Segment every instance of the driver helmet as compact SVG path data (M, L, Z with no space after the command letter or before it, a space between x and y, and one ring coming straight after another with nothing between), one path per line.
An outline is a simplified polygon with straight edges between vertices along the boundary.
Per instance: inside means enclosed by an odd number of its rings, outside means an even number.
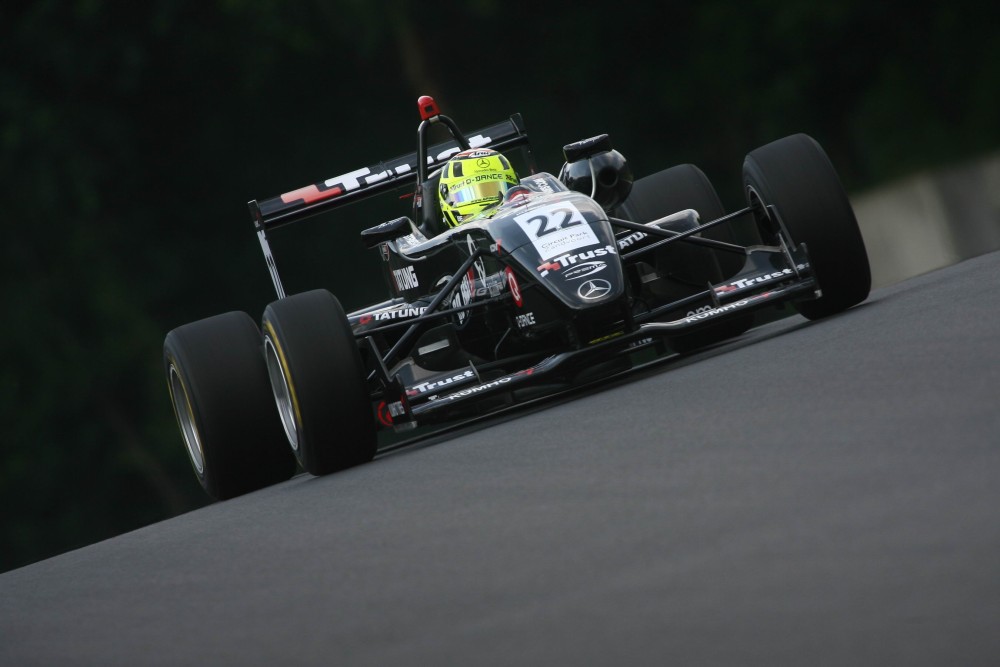
M439 187L439 200L445 223L450 227L457 227L484 210L500 203L508 189L519 184L519 180L509 161L497 151L486 148L474 148L457 153L443 166Z

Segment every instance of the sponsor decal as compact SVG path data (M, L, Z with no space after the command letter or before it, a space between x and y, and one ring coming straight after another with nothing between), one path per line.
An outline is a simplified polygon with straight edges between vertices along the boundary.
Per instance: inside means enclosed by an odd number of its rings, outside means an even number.
M544 278L550 271L557 271L563 268L574 265L585 260L592 260L598 257L617 254L615 247L610 245L584 251L576 254L564 254L543 263L536 268ZM591 273L595 273L601 269L596 269ZM588 274L574 276L578 278Z
M438 162L442 162L459 153L460 148L456 146L451 148L446 149L435 156L427 156L427 162L429 165ZM484 137L481 135L476 135L468 138L470 146L474 147L478 147L486 145L492 141L491 137Z
M506 267L505 272L505 278L516 306L521 308L523 305L523 298L515 275L511 267Z
M632 342L628 346L628 348L631 349L642 347L649 344L653 342L653 338L649 337Z
M689 322L694 322L714 317L723 314L732 310L737 309L750 303L749 299L745 299L717 308L709 308L706 310L698 309L701 311L694 314L689 314L684 321Z
M536 325L535 317L532 311L527 313L521 314L515 316L515 322L519 329L523 329L532 326Z
M623 335L624 332L615 332L610 334L593 339L587 342L591 345L610 340Z
M452 308L460 308L466 306L473 300L474 292L474 285L475 277L471 267L460 283L454 290L450 303ZM468 311L463 310L456 313L457 322L459 326L464 325L466 319L468 315Z
M506 174L501 174L493 173L491 174L483 174L469 177L448 187L448 192L454 192L467 186L477 182L486 181L503 180L516 185L516 181Z
M392 273L397 290L402 291L418 287L419 283L413 266L409 266L402 268L393 270Z
M442 401L453 400L478 393L501 386L509 382L513 379L511 376L504 376L488 383L480 385L452 393L437 399Z
M499 280L490 280L485 286L476 288L475 297L497 297L503 291L503 279Z
M416 384L407 390L407 395L412 396L416 396L424 394L457 382L462 382L473 378L476 376L470 368L459 374Z
M640 231L636 231L620 239L618 239L617 244L620 251L647 237L649 234Z
M292 204L300 200L307 204L327 199L385 180L391 176L404 174L413 170L417 165L404 163L389 169L374 173L368 167L356 170L327 179L321 184L310 185L281 195L280 199L286 204ZM445 150L435 156L427 156L427 163L432 164L446 160L460 150L457 146ZM492 142L492 137L479 134L468 138L469 144L474 148L485 146Z
M377 417L380 423L386 426L392 426L393 424L392 416L385 401L381 401L377 407Z
M758 284L792 275L795 273L791 268L787 268L777 271L763 274L749 278L735 280L727 285L715 288L716 293L723 293L735 291L748 288ZM799 264L796 268L801 271L809 267L805 264Z
M342 188L337 186L324 190L319 190L318 185L310 185L281 195L282 202L286 204L290 204L300 200L307 204L341 195L346 191Z
M568 269L562 274L565 279L570 280L574 280L589 276L604 270L608 264L602 261L591 261L576 265Z
M310 185L281 195L281 199L286 205L301 199L306 204L340 195L346 192L386 179L393 173L402 174L411 170L410 165L405 164L396 167L392 172L388 170L375 174L367 167L349 172L326 180L322 184L326 189L320 190L318 185ZM360 179L364 178L364 184Z
M548 260L558 255L596 244L600 242L582 214L571 202L562 202L537 207L526 213L514 217L514 219L529 238L542 260Z
M480 282L485 283L487 278L483 259L481 256L474 262L473 266L480 281ZM467 242L467 248L470 256L477 251L477 245L471 234L466 236Z
M539 177L533 177L535 178L528 179L535 187L538 192L545 193L554 193L554 190L545 178Z
M374 321L386 321L415 318L424 314L427 307L404 307L390 310L372 312L361 316L360 320L360 324L364 325Z
M582 284L578 289L578 295L582 298L588 300L596 300L602 298L611 292L612 287L609 281L601 279L590 279Z
M716 307L712 305L705 305L691 311L686 312L686 317L691 317L714 309Z
M482 284L475 289L475 298L493 297L497 297L507 288L508 276L504 270L487 276Z
M482 158L484 159L495 154L492 150L474 147L457 154L459 157L468 158ZM489 166L487 161L485 166Z

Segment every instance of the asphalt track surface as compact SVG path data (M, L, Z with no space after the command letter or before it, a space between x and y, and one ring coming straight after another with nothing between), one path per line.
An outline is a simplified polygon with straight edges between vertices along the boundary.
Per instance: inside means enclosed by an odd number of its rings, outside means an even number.
M756 330L738 340L584 395L392 452L369 465L321 479L307 476L0 575L0 665L1000 665L1000 256L994 253L875 292L863 306L816 324L796 316Z

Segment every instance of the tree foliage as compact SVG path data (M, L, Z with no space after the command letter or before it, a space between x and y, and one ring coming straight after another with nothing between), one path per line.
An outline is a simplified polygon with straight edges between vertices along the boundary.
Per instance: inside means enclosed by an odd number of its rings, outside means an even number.
M439 10L403 1L152 0L144 3L41 0L0 12L0 181L3 185L5 321L2 336L8 359L0 368L3 434L0 464L0 571L197 507L207 501L190 473L170 410L160 360L162 337L173 326L230 309L260 314L272 294L244 202L268 196L413 149L417 95L429 93L466 129L523 112L541 164L556 172L564 143L607 131L639 175L681 162L697 163L716 181L728 204L737 206L739 168L746 151L785 134L807 131L825 144L850 189L866 188L909 172L976 155L1000 146L1000 20L990 3L912 4L850 0L830 5L771 0L636 3L618 9L581 2L571 10L481 0ZM315 262L328 264L335 284L352 286L344 301L358 304L381 297L374 262L330 246L356 247L356 230L375 222L358 216L327 232Z

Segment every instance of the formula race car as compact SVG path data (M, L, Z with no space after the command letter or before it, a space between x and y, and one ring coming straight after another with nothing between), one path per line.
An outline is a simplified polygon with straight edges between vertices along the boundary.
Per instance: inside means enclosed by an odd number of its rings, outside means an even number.
M868 258L853 211L832 164L818 143L805 134L790 135L749 152L742 168L747 207L727 214L712 184L698 167L686 163L634 180L626 159L604 134L564 146L565 162L556 175L536 169L520 114L467 135L426 96L420 98L416 152L248 205L278 298L265 308L260 326L245 312L230 312L180 326L164 338L164 362L170 396L186 448L200 483L212 498L225 499L290 478L300 466L312 475L322 475L372 460L380 448L380 433L453 423L626 371L644 358L686 353L742 334L754 324L754 311L785 302L810 320L835 314L863 301L871 290ZM360 240L381 262L390 297L384 301L346 314L338 298L324 288L287 295L268 239L274 230L362 199L406 188L413 195L409 214L364 229ZM438 195L442 168L457 152L488 148L521 159L520 179L495 205L457 226L444 225ZM428 145L431 130L445 135L443 143ZM737 220L752 232L737 242Z

